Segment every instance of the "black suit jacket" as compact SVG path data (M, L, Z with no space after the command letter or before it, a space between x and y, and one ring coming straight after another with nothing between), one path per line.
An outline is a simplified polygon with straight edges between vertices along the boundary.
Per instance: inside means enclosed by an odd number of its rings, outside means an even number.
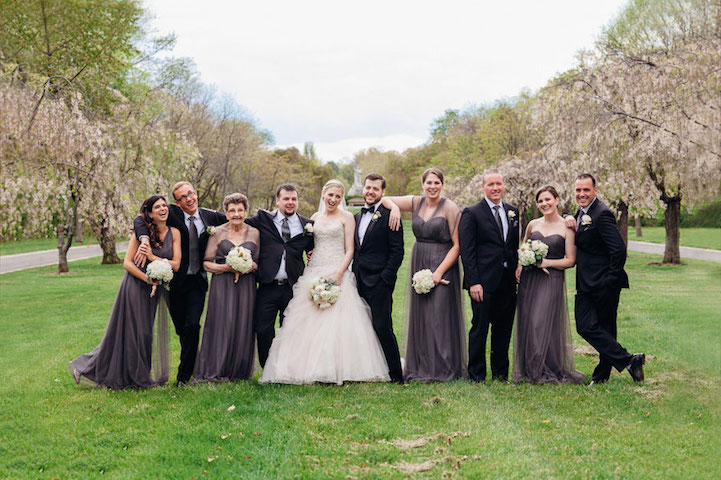
M182 284L186 277L189 263L189 232L184 219L184 215L182 209L178 206L170 203L167 224L178 229L181 236L181 251L182 255L179 270L175 272L171 284L171 289L176 285ZM222 213L216 211L203 208L198 208L198 213L206 227L222 225L227 222L226 216ZM198 243L201 262L201 267L200 274L207 279L207 275L205 271L202 267L202 261L204 257L209 235L206 230L200 235ZM137 238L144 235L149 236L148 229L140 216L136 216L134 220L134 230Z
M479 202L466 208L462 213L459 226L459 236L460 252L464 270L464 288L469 289L472 285L480 284L485 291L492 292L498 288L503 275L504 261L510 269L515 269L518 263L519 225L519 211L515 206L502 202L505 211L514 213L513 219L507 217L509 226L506 240L502 241L502 234L499 230L492 211L485 199Z
M620 289L629 287L628 277L623 267L626 260L626 246L617 227L616 219L611 211L597 198L590 207L587 213L591 218L591 223L583 226L581 217L577 218L578 228L575 237L575 241L577 249L576 262L576 287L579 292L590 293L605 288Z
M310 219L298 214L303 228L303 233L292 237L288 242L284 242L273 221L274 215L264 210L259 210L255 216L246 219L246 223L258 229L260 233L260 255L258 261L258 272L257 277L259 284L272 282L279 269L284 250L286 255L286 270L290 285L294 284L303 272L305 267L303 259L303 252L310 252L314 247L313 234L305 231L306 224L313 223Z
M361 212L355 215L355 222L353 271L358 283L368 288L374 288L381 279L391 290L394 288L397 277L397 272L402 262L404 254L404 244L402 226L398 231L394 231L389 228L389 220L390 210L380 205L377 211L380 215L379 219L370 222L366 231L363 244L359 242L358 230L361 216Z

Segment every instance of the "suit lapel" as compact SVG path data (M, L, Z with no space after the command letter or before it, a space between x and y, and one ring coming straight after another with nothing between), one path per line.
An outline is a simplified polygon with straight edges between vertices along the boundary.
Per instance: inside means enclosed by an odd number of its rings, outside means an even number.
M497 223L496 223L494 214L484 197L481 203L481 208L487 216L489 220L497 234L497 238L502 245L503 243L503 238L502 231L499 231Z
M359 229L360 220L361 220L362 215L360 212L355 215L355 217L354 242L356 250L356 251L360 248Z
M364 243L363 241L364 245L370 234L374 228L378 220L373 220L374 215L375 217L375 213L374 213L369 223L365 233L364 236ZM380 205L376 211L376 212L380 214Z
M278 231L274 222L274 217L264 210L260 210L258 213L259 217L263 223L265 223L266 228L270 231L272 235L274 235L279 242L284 243L283 239Z

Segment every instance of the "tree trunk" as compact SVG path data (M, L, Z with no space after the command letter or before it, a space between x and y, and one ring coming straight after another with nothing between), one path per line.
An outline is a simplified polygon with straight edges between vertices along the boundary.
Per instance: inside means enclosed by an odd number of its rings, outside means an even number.
M75 227L74 240L79 243L83 243L84 242L83 235L83 230L82 219L79 215Z
M619 201L617 205L619 214L617 221L617 226L620 232L622 237L625 244L628 245L628 206L624 201Z
M115 238L111 231L108 221L104 219L101 223L97 238L103 253L102 264L117 264L122 262L117 254Z
M642 236L641 216L637 215L636 215L634 221L635 219L635 236L639 238L643 237Z
M681 198L678 196L670 197L666 200L665 221L665 247L663 263L674 264L681 264L680 251L680 232L679 228L680 222L680 216Z

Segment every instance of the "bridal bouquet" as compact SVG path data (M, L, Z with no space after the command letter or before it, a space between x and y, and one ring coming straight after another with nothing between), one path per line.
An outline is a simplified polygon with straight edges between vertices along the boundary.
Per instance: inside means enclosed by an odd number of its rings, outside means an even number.
M412 286L417 294L425 294L430 292L435 286L432 276L432 271L429 269L423 269L416 272L412 277Z
M235 272L234 283L237 283L240 274L246 274L252 269L253 259L250 250L240 246L237 246L229 251L225 258L226 262Z
M336 303L340 295L341 287L336 285L334 281L320 277L311 284L310 294L310 298L317 307L322 310L326 310Z
M518 251L519 263L525 268L529 268L541 263L548 253L548 245L538 240L530 240L530 239L523 243L522 243Z
M146 274L147 279L154 281L163 287L169 290L170 283L173 277L173 271L171 266L167 259L163 259L157 260L151 262L147 265ZM156 294L157 285L153 285L152 287L150 296L152 297Z

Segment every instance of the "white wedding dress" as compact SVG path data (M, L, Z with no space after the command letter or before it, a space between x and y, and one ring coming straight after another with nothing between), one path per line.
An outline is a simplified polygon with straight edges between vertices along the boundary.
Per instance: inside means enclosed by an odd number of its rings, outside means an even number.
M259 383L310 384L317 382L342 385L344 381L364 382L389 380L387 363L372 325L369 307L358 294L355 277L349 269L344 273L339 300L327 310L319 310L310 299L309 293L312 282L322 276L326 277L336 271L345 253L343 225L338 221L332 221L323 226L317 222L314 226L314 239L315 245L311 259L293 289L293 297L286 308L283 326L279 329L271 348Z

